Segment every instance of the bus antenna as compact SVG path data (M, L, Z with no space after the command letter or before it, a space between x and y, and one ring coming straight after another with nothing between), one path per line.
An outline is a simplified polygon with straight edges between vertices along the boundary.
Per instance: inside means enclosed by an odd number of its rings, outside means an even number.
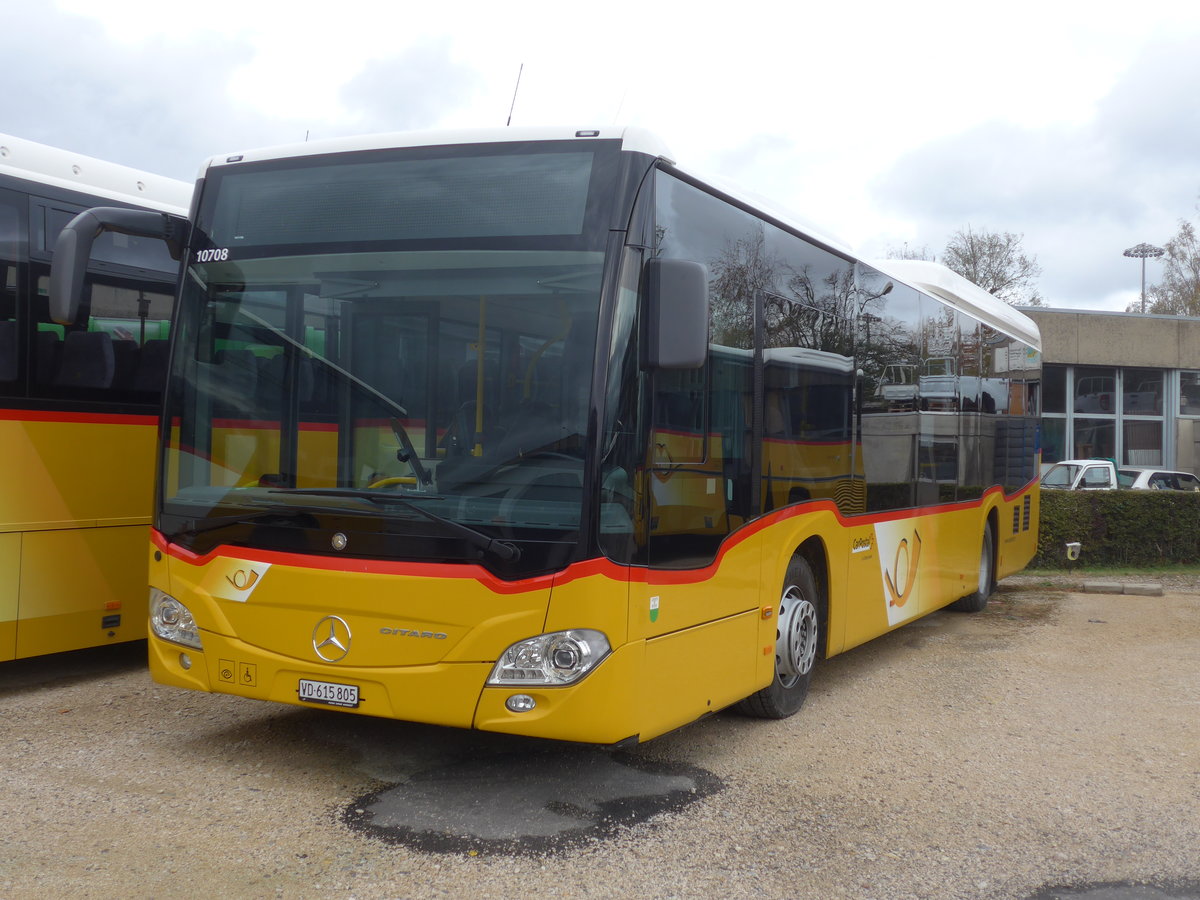
M506 126L507 127L511 125L512 118L522 73L523 73L523 62L520 66L514 90L514 93Z

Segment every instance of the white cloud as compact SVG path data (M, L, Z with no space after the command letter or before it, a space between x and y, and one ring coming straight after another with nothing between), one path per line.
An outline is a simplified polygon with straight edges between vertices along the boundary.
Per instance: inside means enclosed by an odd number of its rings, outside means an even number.
M368 130L504 125L519 67L524 64L514 124L639 124L661 132L686 168L728 176L875 253L904 241L940 250L951 231L968 223L1021 233L1046 270L1042 292L1053 302L1121 306L1130 279L1119 250L1143 240L1164 241L1195 199L1194 154L1200 123L1190 110L1199 75L1188 48L1200 33L1200 8L1191 0L1167 0L1136 12L1114 2L1013 2L981 8L943 0L833 4L612 2L601 6L526 1L516 6L467 0L445 5L346 0L334 5L282 0L212 0L201 7L137 0L57 0L57 8L33 3L15 10L6 67L22 75L22 90L0 94L0 127L15 134L189 180L201 160L214 153Z
M1164 242L1175 232L1177 219L1191 214L1200 183L1192 152L1200 137L1200 125L1191 108L1200 89L1200 71L1193 63L1195 38L1156 37L1082 120L1037 128L994 121L913 149L900 156L875 182L875 197L895 215L914 221L923 241L940 250L951 232L966 225L1025 234L1025 249L1037 255L1044 270L1043 293L1053 305L1125 308L1139 282L1121 251L1141 241Z

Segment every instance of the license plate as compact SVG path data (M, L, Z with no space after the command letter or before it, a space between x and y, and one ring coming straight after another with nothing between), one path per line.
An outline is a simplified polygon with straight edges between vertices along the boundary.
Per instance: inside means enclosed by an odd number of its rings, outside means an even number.
M357 685L333 683L304 679L300 679L298 691L299 697L302 701L347 708L356 708L359 704L359 689Z

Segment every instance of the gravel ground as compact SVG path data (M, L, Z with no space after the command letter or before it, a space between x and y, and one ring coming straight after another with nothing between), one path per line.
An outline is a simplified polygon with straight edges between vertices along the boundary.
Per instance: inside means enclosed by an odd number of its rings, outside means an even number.
M1034 573L1006 580L984 614L938 613L823 664L805 709L791 720L769 723L720 714L636 749L645 759L702 768L720 779L724 788L686 807L561 853L538 857L426 853L352 832L341 819L356 799L452 759L480 759L528 747L530 742L177 691L151 683L137 646L0 665L0 897L564 897L945 898L1027 898L1049 885L1131 880L1200 883L1200 595L1196 584L1168 583L1164 597L1072 593L1074 585Z

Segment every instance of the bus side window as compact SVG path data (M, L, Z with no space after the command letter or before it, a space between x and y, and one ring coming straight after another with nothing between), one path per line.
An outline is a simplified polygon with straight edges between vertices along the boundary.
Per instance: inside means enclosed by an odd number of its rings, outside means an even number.
M4 392L11 391L21 374L18 353L19 344L17 324L17 262L20 246L21 229L19 216L15 203L4 193L0 191L0 384L9 385Z
M15 381L18 373L16 352L17 348L16 333L16 320L2 320L0 324L0 382L8 382Z
M69 333L63 347L62 359L54 383L55 387L107 389L111 387L115 372L115 356L112 339L107 332L90 332L77 331Z

